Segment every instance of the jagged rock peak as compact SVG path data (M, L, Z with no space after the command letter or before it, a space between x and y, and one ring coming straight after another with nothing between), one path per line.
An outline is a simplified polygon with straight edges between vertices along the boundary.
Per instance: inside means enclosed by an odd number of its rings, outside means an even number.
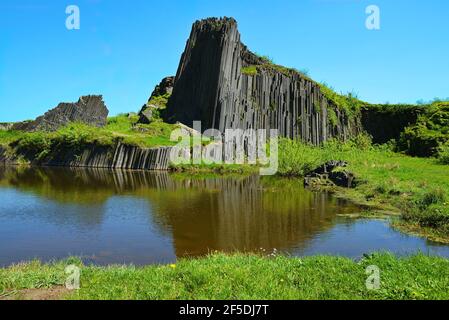
M209 31L213 30L214 31L219 31L225 29L223 28L228 28L233 27L237 28L238 23L237 22L234 18L230 17L222 17L220 18L214 17L198 20L193 24L193 29Z
M47 112L33 121L17 123L13 126L13 130L32 131L55 131L67 124L73 122L81 122L92 126L101 127L106 125L107 121L107 117L109 112L105 104L101 95L90 95L80 97L77 103L61 103L55 108Z
M159 96L162 96L167 94L171 95L173 90L174 80L174 76L170 76L162 79L160 83L156 86L149 99L148 102L151 102L152 98Z

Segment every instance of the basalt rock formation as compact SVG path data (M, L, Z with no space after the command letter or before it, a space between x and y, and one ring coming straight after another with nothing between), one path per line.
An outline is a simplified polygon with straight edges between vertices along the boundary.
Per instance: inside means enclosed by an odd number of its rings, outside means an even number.
M347 167L347 163L343 161L332 160L322 165L309 173L305 176L304 183L306 187L336 186L347 188L354 188L357 184L355 176L353 173L343 169Z
M230 128L247 129L278 129L281 136L289 138L299 138L306 142L317 145L331 138L347 139L361 131L360 118L356 116L350 116L324 95L318 84L297 71L275 65L266 59L253 54L241 41L236 21L232 18L214 19L215 18L198 21L194 24L177 72L172 93L164 118L170 122L181 122L189 126L195 121L202 121L203 128L214 128L223 131Z
M146 105L144 105L139 113L139 119L138 123L144 124L148 124L152 122L156 112L159 110L165 109L167 104L168 98L172 95L173 88L174 76L163 78L163 80L156 87L152 93Z
M29 131L56 131L61 127L71 122L82 122L92 126L101 127L106 125L107 117L109 112L103 101L103 97L101 96L90 95L81 97L77 103L61 103L55 108L47 112L33 121L14 124L12 128L14 130Z
M135 146L120 144L113 146L108 146L86 145L76 150L62 146L59 149L55 150L43 159L29 158L25 155L14 153L8 153L7 149L0 146L0 165L14 165L26 161L33 165L39 166L62 167L79 167L100 168L123 169L148 170L168 170L170 165L170 153L173 147L146 148L142 148Z

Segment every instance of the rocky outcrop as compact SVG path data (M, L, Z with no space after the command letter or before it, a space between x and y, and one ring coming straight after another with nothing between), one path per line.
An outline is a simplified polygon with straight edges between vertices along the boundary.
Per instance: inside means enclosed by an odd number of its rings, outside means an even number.
M80 147L76 150L72 148L62 146L52 152L44 159L38 160L34 158L28 160L32 165L41 166L68 167L108 168L119 169L152 170L169 170L170 166L170 153L173 147L145 148L121 144L114 146L104 146L88 145ZM17 160L20 155L13 156L9 155L4 148L0 147L0 164L8 164L12 165L17 164ZM27 160L26 155L22 155L23 160Z
M174 76L163 78L163 80L156 87L150 97L146 105L144 105L139 113L139 119L138 123L144 124L148 124L152 122L155 115L158 110L162 110L166 108L168 99L171 95L173 90Z
M92 126L101 127L107 124L107 117L109 112L103 101L102 96L97 96L91 95L81 97L77 103L61 103L55 108L49 111L42 116L33 121L14 124L12 128L14 130L29 131L56 131L61 127L71 122L81 122Z
M318 84L296 71L275 65L263 58L256 56L242 44L235 19L229 18L217 19L213 18L196 22L193 27L179 66L174 83L173 93L168 103L167 111L164 116L166 121L173 122L179 121L191 127L193 121L202 121L203 128L215 128L223 131L228 128L253 129L278 129L281 136L291 138L300 138L304 141L317 145L331 138L347 139L361 130L358 117L351 117L341 110L330 100L325 97Z
M143 148L127 145L119 144L113 148L109 147L88 146L81 151L75 154L69 150L66 152L59 153L44 161L41 165L48 166L80 167L101 168L128 169L143 170L169 170L169 163L170 147L150 148Z
M342 169L347 167L347 163L343 161L338 161L332 160L322 165L309 173L305 177L304 182L306 187L336 186L347 188L354 188L357 184L354 173Z
M0 131L7 131L12 129L13 125L13 123L0 123Z

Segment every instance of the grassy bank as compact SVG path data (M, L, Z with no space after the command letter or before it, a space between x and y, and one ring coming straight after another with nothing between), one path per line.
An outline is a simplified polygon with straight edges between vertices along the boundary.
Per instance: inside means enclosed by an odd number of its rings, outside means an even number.
M151 124L146 125L142 124L134 124L138 121L138 116L119 115L119 116L109 118L106 126L102 128L98 128L79 123L71 123L55 132L38 132L0 131L0 145L7 146L11 146L21 151L38 153L37 156L44 154L59 144L78 146L82 145L91 144L106 146L113 145L118 141L127 144L145 147L167 146L174 145L170 140L170 135L177 125L171 125L160 121L156 121Z
M358 262L344 258L332 257L290 258L281 256L273 257L264 257L245 255L228 256L220 254L201 259L181 260L176 265L158 266L150 266L142 268L113 266L105 268L97 267L84 267L75 259L50 265L42 265L37 262L19 265L6 269L0 269L0 297L5 298L27 298L30 293L29 289L40 290L41 294L64 285L66 277L64 270L67 265L75 263L81 266L81 290L72 292L61 292L58 298L65 299L223 299L227 300L242 299L449 299L449 260L419 255L400 259L388 254L378 254L367 257ZM366 289L367 267L375 265L380 269L380 290L370 290Z
M356 174L359 183L355 189L336 189L338 194L364 205L375 208L402 212L402 220L400 224L402 228L409 228L415 232L421 229L421 233L441 241L449 241L449 167L437 159L429 158L414 158L393 152L391 147L386 145L380 146L372 146L366 138L362 137L345 144L332 142L318 148L287 140L283 140L280 145L280 175L302 175L321 164L329 160L343 160L349 163L348 169Z

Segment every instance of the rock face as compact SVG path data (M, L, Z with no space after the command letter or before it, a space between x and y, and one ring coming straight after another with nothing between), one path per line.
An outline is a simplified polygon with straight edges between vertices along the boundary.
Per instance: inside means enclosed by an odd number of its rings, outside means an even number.
M102 96L97 96L92 95L81 97L77 103L61 103L55 108L49 111L35 120L30 122L24 122L15 124L12 128L13 130L30 131L57 131L60 127L72 122L82 122L92 126L101 127L106 125L107 117L109 112L103 101Z
M173 89L174 78L173 76L167 77L162 80L156 87L150 97L147 104L144 105L139 113L139 119L138 123L144 124L148 124L152 122L156 111L162 109L166 109L167 100L172 95Z
M43 165L48 166L81 167L100 168L126 169L143 170L169 170L169 163L170 147L150 148L142 148L134 146L120 144L113 148L93 146L87 147L81 152L77 154L70 152L61 153L44 162Z
M148 170L168 170L170 166L170 153L173 147L144 148L129 145L119 144L115 146L93 146L86 145L80 151L76 151L71 148L62 148L57 150L44 159L40 160L33 159L29 159L32 165L43 166L66 167L79 167L100 168L123 169ZM6 149L0 146L0 165L12 165L17 164L18 155L9 155Z
M215 128L223 132L227 128L254 129L278 129L281 136L291 138L300 138L304 141L317 145L331 138L347 139L362 130L357 117L349 117L322 93L319 85L298 72L275 65L251 52L241 43L236 21L231 18L217 19L213 18L195 22L193 27L179 66L174 83L173 93L168 103L165 120L171 122L179 121L191 127L193 121L202 121L203 128Z

